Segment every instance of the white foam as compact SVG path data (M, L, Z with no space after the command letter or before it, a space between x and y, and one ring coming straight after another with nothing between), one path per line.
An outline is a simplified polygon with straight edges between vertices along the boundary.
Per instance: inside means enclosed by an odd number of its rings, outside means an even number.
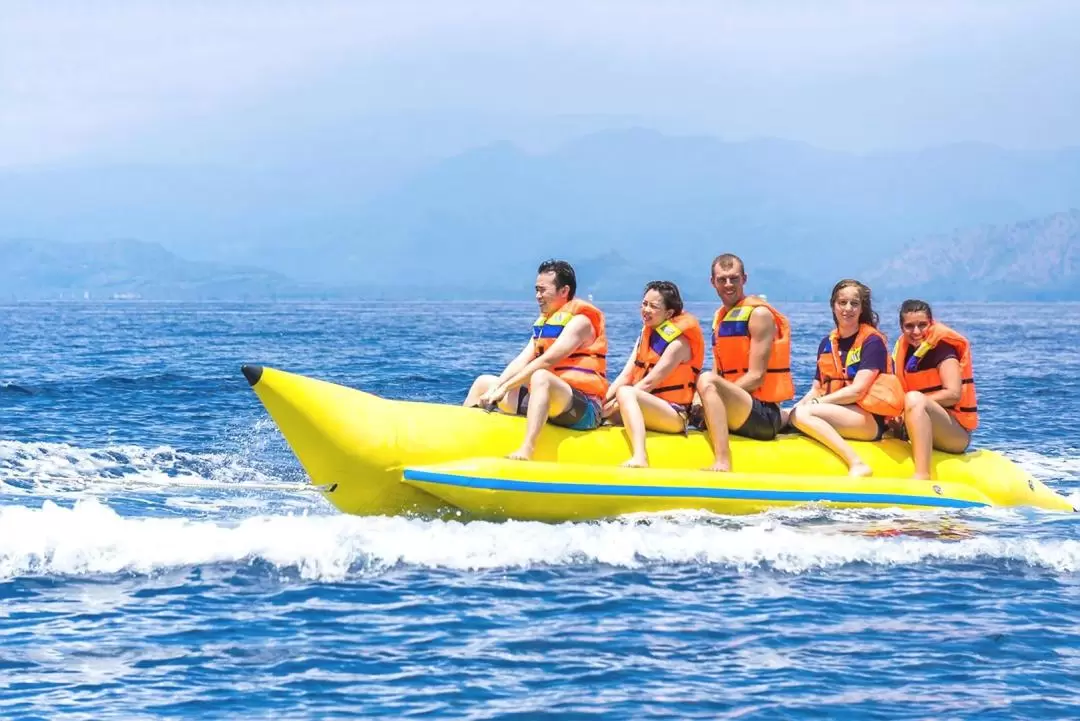
M1027 450L1006 451L1005 455L1016 462L1034 476L1044 481L1080 481L1080 455L1071 455L1078 452L1074 449L1064 449L1065 454L1061 455L1050 456Z
M117 485L185 486L191 488L242 486L246 489L298 490L307 488L307 483L285 482L276 480L238 457L222 453L187 453L165 446L147 448L131 445L119 445L96 449L85 449L63 443L29 443L0 439L0 480L30 483L56 491L75 490L93 490Z
M937 560L967 561L1006 560L1066 573L1080 571L1080 541L984 536L955 541L904 537L875 537L786 526L775 519L762 518L760 523L730 526L657 518L646 524L620 521L593 524L465 523L382 517L364 518L339 515L257 516L235 523L169 518L125 518L91 498L66 509L47 500L40 508L0 507L0 579L20 575L145 574L181 567L262 561L310 579L339 579L353 573L376 572L401 564L422 567L467 570L592 563L635 568L649 563L712 564L739 569L769 568L794 574L855 564L882 566L917 564Z

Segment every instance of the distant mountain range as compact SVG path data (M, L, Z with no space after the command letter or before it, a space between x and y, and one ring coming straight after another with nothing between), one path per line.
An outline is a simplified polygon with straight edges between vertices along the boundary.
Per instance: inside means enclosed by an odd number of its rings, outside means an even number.
M1002 224L1080 206L1080 149L1040 152L1017 152L981 145L959 145L913 153L851 155L784 141L729 143L710 138L674 138L643 130L591 134L544 155L529 155L508 144L490 146L441 162L360 206L354 223L300 253L281 246L273 251L293 272L334 282L423 276L437 283L454 276L494 282L508 272L521 273L547 255L594 259L611 253L659 268L688 268L695 277L721 251L743 255L752 273L774 270L815 278L853 275L893 258L914 238L987 223Z
M1075 209L1041 218L1000 226L983 226L961 230L949 234L929 236L913 243L895 258L865 275L866 281L875 289L896 295L901 292L942 300L1080 300L1080 210Z
M225 265L184 260L169 252L157 244L131 240L118 240L94 243L63 243L32 240L0 240L0 300L79 299L139 299L204 300L320 297L326 295L318 285L293 281L278 273L250 267L232 267Z
M662 276L684 284L688 299L712 299L707 279L709 260L720 252L736 252L746 260L753 290L780 298L822 298L840 276L866 277L879 284L942 283L960 296L1001 297L991 269L974 261L993 257L1012 264L1015 293L1068 296L1072 275L1010 253L1010 242L1029 242L1037 235L1048 253L1071 242L1066 220L1015 222L1080 207L1080 149L1012 151L984 145L962 144L919 151L855 155L775 139L733 143L707 137L671 137L643 129L591 133L544 153L528 153L509 143L494 144L396 173L386 159L387 183L373 182L370 170L350 161L349 148L295 165L235 167L101 167L0 170L0 238L40 238L79 242L36 260L27 240L2 252L21 256L23 280L10 282L0 296L70 292L83 285L121 292L269 296L500 298L528 296L538 261L561 256L576 262L583 290L604 297L635 297L644 281ZM140 252L114 241L115 256L75 246L105 238L137 238L147 242ZM84 259L87 272L105 262L104 275L79 275L73 257ZM46 265L64 269L66 276L32 275L30 268ZM905 264L931 264L938 276L920 275ZM1002 244L998 256L979 249L985 244ZM174 259L143 257L152 247Z
M28 240L0 241L0 266L4 269L0 299L164 299L508 299L529 297L537 260L490 278L445 276L440 282L368 283L337 285L294 280L281 273L258 268L185 260L154 243L126 240L92 243L62 243ZM1008 225L982 226L911 240L895 258L853 275L868 283L880 297L922 296L929 300L1080 300L1080 209ZM659 264L611 252L593 257L566 256L575 264L581 295L592 294L598 299L636 299L647 280L664 279L678 282L686 300L710 300L715 297L708 283L708 268L675 263ZM815 278L807 274L749 266L749 290L780 300L825 300L838 275Z

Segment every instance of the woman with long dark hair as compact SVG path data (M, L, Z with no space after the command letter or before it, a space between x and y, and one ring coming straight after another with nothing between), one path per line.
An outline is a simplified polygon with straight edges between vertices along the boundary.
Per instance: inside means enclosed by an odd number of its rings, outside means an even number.
M851 476L868 476L873 472L845 439L867 441L879 440L887 426L887 419L903 411L903 393L893 371L885 336L877 329L878 317L872 307L871 289L855 279L843 279L834 286L830 299L835 329L818 344L817 370L810 390L791 411L788 421L801 431L826 446L844 460Z

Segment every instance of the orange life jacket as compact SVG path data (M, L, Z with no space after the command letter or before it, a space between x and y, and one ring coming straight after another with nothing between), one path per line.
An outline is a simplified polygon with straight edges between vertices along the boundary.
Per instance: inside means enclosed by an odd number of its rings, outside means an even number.
M654 328L645 326L639 339L630 382L635 383L645 377L659 361L664 352L671 343L681 336L685 337L690 347L690 360L680 364L672 371L650 393L673 404L691 405L704 360L704 336L697 319L688 312L683 312Z
M821 386L825 394L835 392L851 384L856 374L856 367L861 357L862 346L869 337L874 336L880 338L883 344L887 343L885 335L869 324L860 324L856 337L845 359L841 361L839 349L839 333L835 329L830 333L826 350L818 356L817 365L821 381ZM892 359L887 356L887 372L879 373L868 388L856 403L867 412L881 416L890 417L901 415L904 409L904 391L897 377L893 373Z
M939 322L935 322L930 325L927 336L914 351L912 358L916 363L940 343L944 342L956 349L961 369L961 395L955 405L945 409L968 431L974 431L978 425L977 399L969 341L959 333ZM894 347L894 360L897 377L905 391L917 391L925 393L943 389L938 367L908 371L905 366L909 344L902 334Z
M606 357L608 346L606 335L604 314L593 305L573 298L548 317L541 315L533 324L533 341L536 357L542 355L556 340L574 316L583 314L593 326L595 338L588 346L578 348L554 367L553 372L572 387L586 394L603 398L607 391L609 383L606 377Z
M789 323L785 316L763 300L754 296L747 296L725 313L722 306L714 316L712 337L714 369L721 377L733 382L739 377L748 372L751 341L749 327L750 316L756 307L765 307L773 316L776 328L762 384L750 394L764 402L779 403L794 397L795 389L790 368L791 344Z

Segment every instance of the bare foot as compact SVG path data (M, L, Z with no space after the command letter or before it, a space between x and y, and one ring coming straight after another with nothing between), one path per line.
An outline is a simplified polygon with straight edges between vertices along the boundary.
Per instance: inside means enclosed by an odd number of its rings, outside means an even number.
M725 460L723 461L718 461L703 470L714 472L730 472L731 468L729 460Z
M649 464L647 458L639 458L635 456L626 461L622 465L622 467L631 468L647 468Z
M915 480L931 480L931 475L928 473L925 474L921 473L916 473L911 477Z
M534 450L525 446L523 446L506 457L511 460L526 461L530 461Z
M873 471L869 466L862 462L858 462L850 467L848 477L868 477L872 475Z

